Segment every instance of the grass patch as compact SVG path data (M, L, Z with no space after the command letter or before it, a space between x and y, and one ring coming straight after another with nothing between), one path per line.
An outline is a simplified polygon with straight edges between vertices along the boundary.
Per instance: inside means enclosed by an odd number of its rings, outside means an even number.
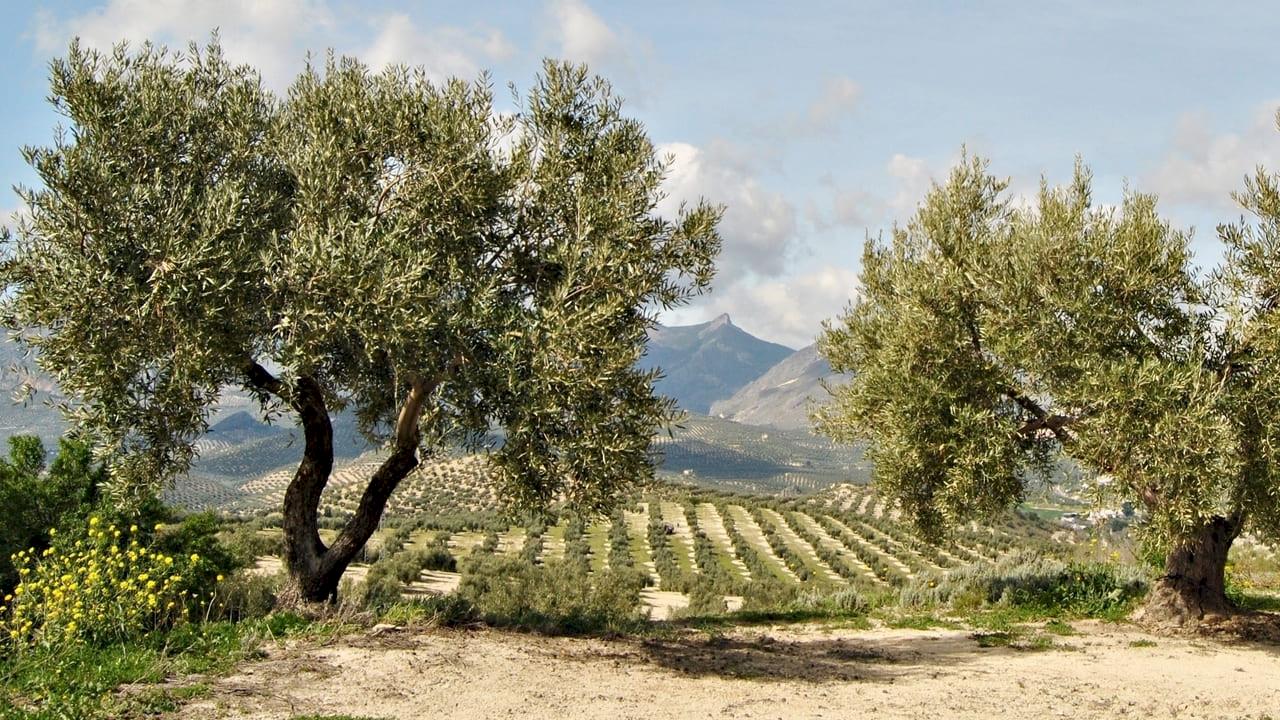
M887 627L895 629L913 629L917 630L942 629L954 629L959 626L954 622L928 613L913 613L909 614L892 614L881 618Z
M1235 589L1229 586L1227 593L1228 597L1241 610L1260 612L1280 612L1280 595L1268 594Z
M975 632L971 636L981 648L1006 648L1025 651L1040 651L1052 649L1070 649L1069 646L1059 645L1051 634L1035 631L1024 626L1016 626L1005 630L996 630Z
M1043 630L1054 635L1063 636L1070 636L1078 634L1076 630L1068 623L1058 619L1052 619L1045 623Z
M324 637L348 631L351 627L334 623L312 622L292 613L280 613L260 620L181 625L165 632L157 632L130 642L103 646L75 645L56 648L34 648L0 659L0 720L51 720L65 718L112 718L155 714L173 711L183 702L208 693L208 685L196 682L181 685L157 686L167 680L195 675L218 675L228 671L238 662L259 657L262 643L286 637Z
M1151 640L1142 639L1128 642L1129 647L1136 648L1145 648L1156 647L1157 643Z

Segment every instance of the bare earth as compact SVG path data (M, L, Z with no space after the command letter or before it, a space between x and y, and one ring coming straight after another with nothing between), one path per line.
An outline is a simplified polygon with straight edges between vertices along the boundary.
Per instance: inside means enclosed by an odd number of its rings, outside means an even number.
M213 694L181 710L177 717L289 719L297 715L346 713L379 718L573 717L578 718L929 718L1249 718L1280 717L1280 646L1151 636L1127 627L1078 622L1082 634L1059 639L1057 648L1039 651L980 647L966 630L832 630L804 627L741 630L720 639L689 635L657 640L615 640L551 638L489 630L392 631L269 650L268 658L243 666L237 675L212 681Z

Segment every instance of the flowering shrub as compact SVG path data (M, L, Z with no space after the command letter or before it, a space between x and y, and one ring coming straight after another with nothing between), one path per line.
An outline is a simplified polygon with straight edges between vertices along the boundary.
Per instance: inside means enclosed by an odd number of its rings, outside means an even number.
M141 545L137 525L122 528L91 516L83 536L58 542L55 529L53 546L41 552L21 551L12 557L20 582L0 608L0 642L17 649L38 644L51 645L74 642L106 642L128 638L178 622L197 606L196 583L207 562L196 552L182 557L163 553L150 543Z

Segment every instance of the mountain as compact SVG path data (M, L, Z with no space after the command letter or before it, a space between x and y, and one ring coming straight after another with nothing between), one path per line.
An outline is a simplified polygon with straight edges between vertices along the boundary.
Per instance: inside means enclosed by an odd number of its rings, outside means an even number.
M65 400L53 380L39 370L33 359L16 341L0 338L0 454L7 453L7 439L17 435L35 435L41 438L47 449L54 449L66 426L60 412L55 406ZM23 402L14 402L24 384L30 385L36 391Z
M737 391L732 397L713 403L708 414L740 423L786 429L806 429L810 426L808 408L812 402L824 402L829 395L821 385L823 379L838 384L849 376L834 374L829 363L818 354L816 345L810 345L792 354Z
M655 389L661 394L674 398L683 409L706 415L713 402L727 398L792 353L790 348L756 338L733 324L727 314L709 322L695 325L670 327L658 326L650 334L648 351L639 364L642 369L661 368L666 376L655 383Z

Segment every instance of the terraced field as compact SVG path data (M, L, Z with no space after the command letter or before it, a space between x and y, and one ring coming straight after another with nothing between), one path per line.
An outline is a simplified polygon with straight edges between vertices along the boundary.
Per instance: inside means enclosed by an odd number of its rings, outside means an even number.
M737 605L750 602L762 585L828 592L851 586L866 591L891 591L923 572L944 572L957 566L992 560L1017 547L1049 542L1049 529L1015 515L991 527L967 528L939 546L927 543L909 526L875 510L881 506L864 498L865 489L841 488L800 501L707 492L663 485L610 516L579 522L565 515L548 525L511 526L492 512L477 515L468 504L463 515L416 515L404 549L423 548L442 541L466 573L466 559L480 552L526 558L537 563L580 559L593 575L622 564L642 570L652 584L643 597L656 616L666 616L687 604L694 587L711 588ZM424 569L414 581L405 584L405 595L452 591L460 582L461 574ZM357 564L348 574L352 580L362 577L368 568ZM466 518L484 521L467 526Z

